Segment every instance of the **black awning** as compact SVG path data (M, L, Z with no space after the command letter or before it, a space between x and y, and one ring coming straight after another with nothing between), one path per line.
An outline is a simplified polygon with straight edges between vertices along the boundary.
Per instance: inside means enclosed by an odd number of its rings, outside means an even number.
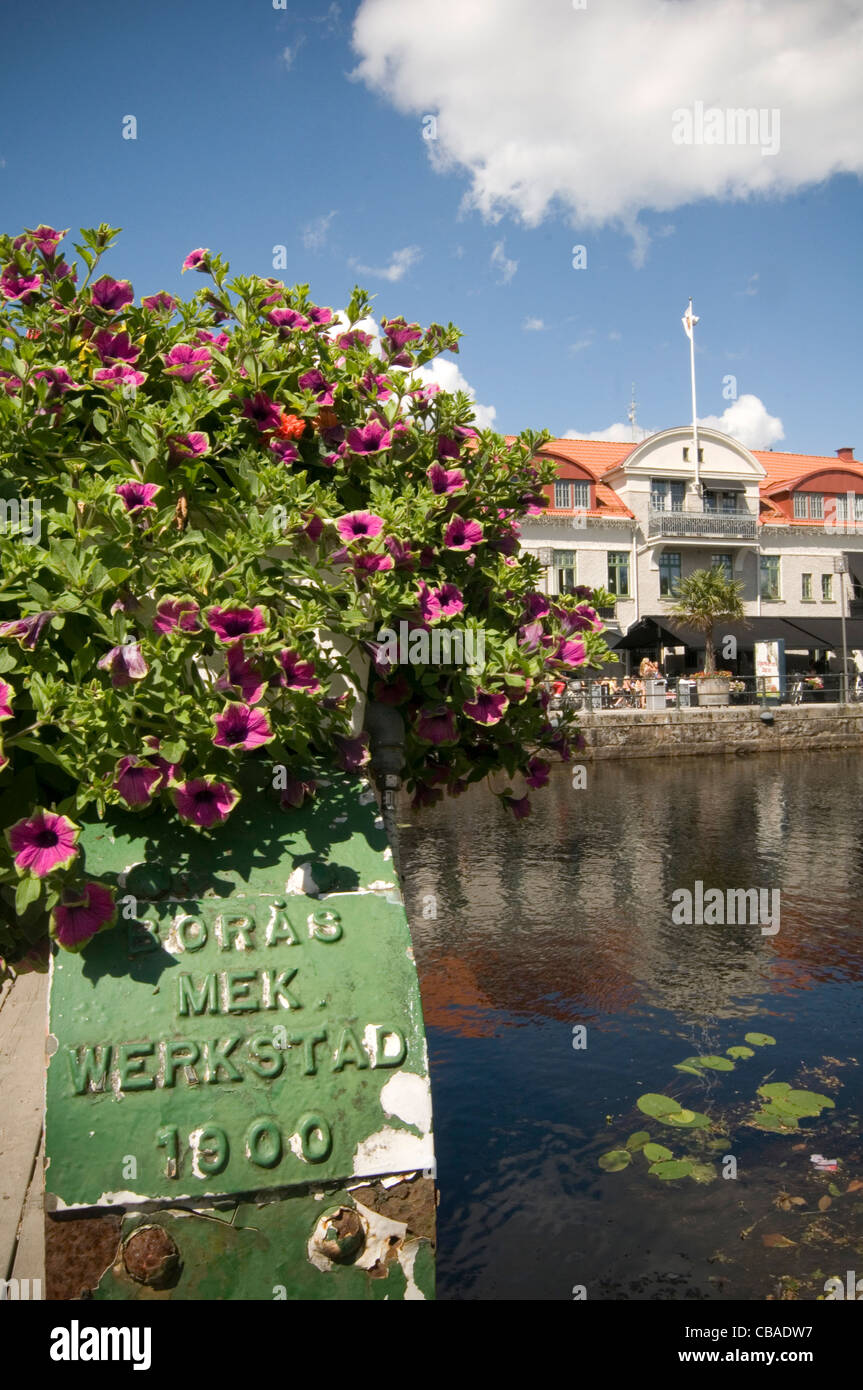
M714 624L713 640L718 645L727 635L735 638L739 649L751 649L756 642L783 639L788 650L809 650L824 649L842 651L841 622L839 618L788 619L777 616L751 617L744 622ZM618 650L629 650L659 646L684 646L696 650L704 648L704 634L662 614L646 616L630 627L624 637L615 644ZM846 619L847 649L863 649L863 619Z

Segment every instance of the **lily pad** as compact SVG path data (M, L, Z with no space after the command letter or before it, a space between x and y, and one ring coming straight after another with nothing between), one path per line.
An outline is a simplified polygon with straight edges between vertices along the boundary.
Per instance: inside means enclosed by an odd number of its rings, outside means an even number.
M791 1089L790 1083L782 1082L764 1084L758 1088L758 1094L772 1100L788 1093Z
M672 1159L652 1164L648 1172L662 1180L672 1180L690 1176L692 1171L692 1162L687 1159Z
M664 1146L656 1143L649 1143L644 1146L643 1151L644 1155L651 1163L655 1163L672 1159L673 1155L671 1151Z
M716 1171L712 1164L692 1161L690 1175L695 1181L703 1184L715 1180L717 1176Z
M757 1032L749 1032L745 1034L745 1041L754 1046L775 1045L776 1039L769 1034Z
M747 1058L755 1055L752 1048L742 1045L736 1045L726 1049L728 1055L733 1058Z
M697 1061L700 1066L719 1071L729 1071L734 1069L734 1063L727 1058L716 1055L705 1055L697 1058Z
M637 1152L643 1149L650 1139L650 1134L646 1131L638 1131L629 1136L625 1144L626 1149L631 1153Z
M600 1157L598 1161L599 1166L605 1171L612 1172L621 1170L629 1165L631 1159L631 1155L629 1151L625 1149L618 1149L607 1152Z
M770 1132L784 1133L798 1128L796 1116L787 1111L782 1111L775 1103L771 1104L754 1113L749 1122L754 1127Z
M835 1102L827 1096L807 1090L790 1089L787 1093L778 1098L778 1104L783 1108L787 1109L800 1116L820 1115L821 1110L835 1108Z
M661 1123L671 1125L679 1129L696 1129L709 1128L711 1122L708 1116L696 1111L682 1109L670 1114L657 1117Z
M680 1104L675 1100L667 1096L655 1093L645 1093L636 1102L638 1108L644 1113L659 1119L681 1110Z
M701 1068L688 1062L681 1063L675 1064L675 1069L686 1073L698 1076L702 1076L703 1072Z

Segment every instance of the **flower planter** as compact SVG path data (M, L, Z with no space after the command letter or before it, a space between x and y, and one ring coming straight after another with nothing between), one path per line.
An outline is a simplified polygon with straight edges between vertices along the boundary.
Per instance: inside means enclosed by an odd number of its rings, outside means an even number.
M715 707L726 706L730 704L730 681L727 677L717 676L698 678L697 685L699 706Z

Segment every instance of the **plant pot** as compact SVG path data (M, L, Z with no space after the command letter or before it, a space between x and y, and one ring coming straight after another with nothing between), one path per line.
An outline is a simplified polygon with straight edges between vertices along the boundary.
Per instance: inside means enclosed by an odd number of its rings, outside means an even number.
M730 705L730 678L718 676L698 678L697 685L699 706L716 707Z

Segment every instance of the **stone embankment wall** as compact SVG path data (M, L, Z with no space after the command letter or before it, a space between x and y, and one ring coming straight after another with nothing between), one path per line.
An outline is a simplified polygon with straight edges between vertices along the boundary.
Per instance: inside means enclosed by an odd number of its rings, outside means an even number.
M624 710L586 712L578 717L587 747L573 758L590 759L717 754L742 754L769 751L850 748L863 748L863 704L833 705L781 706L771 709L772 722L762 721L759 707L733 707L677 709L657 712Z

